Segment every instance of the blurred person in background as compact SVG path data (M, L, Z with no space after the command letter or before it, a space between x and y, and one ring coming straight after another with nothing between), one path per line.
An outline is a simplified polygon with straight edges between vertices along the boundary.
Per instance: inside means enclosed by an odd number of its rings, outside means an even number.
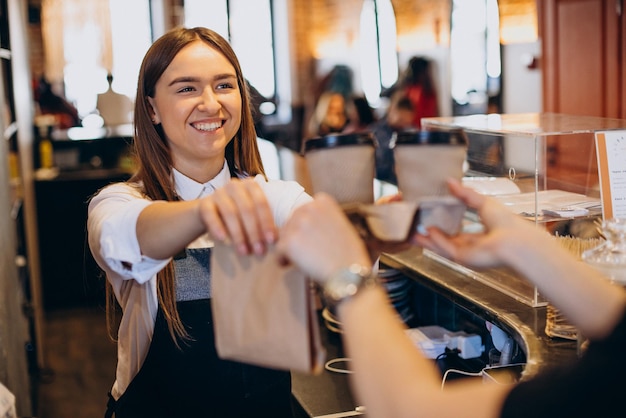
M406 68L396 83L383 95L390 97L398 91L403 91L406 96L410 99L413 105L414 111L412 123L415 128L421 128L421 119L427 117L435 117L439 116L438 103L438 96L432 74L432 68L431 61L424 57L415 56L410 59Z
M352 113L349 109L350 103L341 93L333 91L327 91L322 93L315 106L315 108L308 125L307 137L304 140L336 133L343 133L350 123L349 114Z

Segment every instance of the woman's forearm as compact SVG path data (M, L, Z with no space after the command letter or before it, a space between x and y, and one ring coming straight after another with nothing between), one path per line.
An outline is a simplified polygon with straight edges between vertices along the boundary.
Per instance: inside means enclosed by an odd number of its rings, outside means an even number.
M403 326L389 302L382 287L365 288L352 299L344 302L339 307L339 318L342 323L343 337L347 355L351 358L355 376L352 383L360 400L367 400L368 416L400 416L398 409L405 401L403 394L404 388L413 387L416 382L421 382L425 392L438 390L439 373L433 363L416 353L417 349L406 336ZM392 386L387 382L393 382Z
M601 338L609 334L622 316L626 305L626 293L623 289L609 283L607 279L591 267L572 257L570 253L557 244L551 236L541 231L522 231L521 235L502 242L501 253L502 257L507 260L510 266L536 285L543 296L556 306L575 324L579 327L584 335L591 338Z
M180 202L156 202L146 207L141 213L137 222L137 235L139 244L143 254L154 259L165 259L171 257L181 251L192 241L204 232L205 228L199 217L197 201L182 201Z

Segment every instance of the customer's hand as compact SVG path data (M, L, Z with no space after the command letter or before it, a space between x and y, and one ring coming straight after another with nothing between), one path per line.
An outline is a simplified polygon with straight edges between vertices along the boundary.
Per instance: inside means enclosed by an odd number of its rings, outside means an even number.
M323 282L332 274L340 269L355 263L370 267L371 262L364 244L338 204L332 197L323 193L316 195L314 200L297 208L280 231L280 236L276 247L279 254L283 259L294 264L313 279L319 282Z
M248 254L252 252L258 255L264 254L268 245L273 243L277 236L277 231L269 204L266 197L259 184L251 178L246 179L232 179L223 187L218 189L212 194L200 200L199 209L201 217L211 237L216 240L228 242L235 246L240 254Z
M528 234L533 235L538 234L533 225L518 216L492 197L484 196L469 188L465 187L456 180L450 180L448 184L451 194L460 199L470 209L476 210L484 226L483 232L477 233L464 233L451 237L436 228L430 228L427 235L416 234L411 240L414 244L427 248L452 260L470 266L481 268L501 266L504 262L503 255L507 243Z

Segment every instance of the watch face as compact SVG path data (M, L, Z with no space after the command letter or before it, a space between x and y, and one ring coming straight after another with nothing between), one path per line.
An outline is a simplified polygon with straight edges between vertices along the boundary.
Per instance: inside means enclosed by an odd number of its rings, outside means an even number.
M371 274L368 269L363 268L362 266L355 265L348 268L343 269L331 276L324 286L324 290L327 296L334 301L337 302L356 294L363 283Z

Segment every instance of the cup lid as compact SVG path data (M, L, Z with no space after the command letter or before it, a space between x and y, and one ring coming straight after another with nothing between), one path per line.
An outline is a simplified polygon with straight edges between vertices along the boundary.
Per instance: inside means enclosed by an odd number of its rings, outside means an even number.
M422 145L462 145L466 146L469 143L467 137L463 129L458 129L443 130L407 130L399 132L397 134L395 145L401 144Z
M324 149L350 145L366 145L374 147L375 145L373 135L369 132L361 132L357 133L340 134L342 133L331 134L321 137L317 137L309 139L304 143L304 152L310 151L316 149Z

